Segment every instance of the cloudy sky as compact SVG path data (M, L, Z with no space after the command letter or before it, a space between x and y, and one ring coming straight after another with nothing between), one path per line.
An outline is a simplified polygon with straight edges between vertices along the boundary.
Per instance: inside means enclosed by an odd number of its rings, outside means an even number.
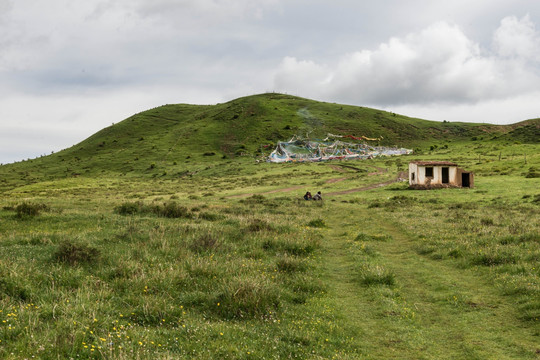
M0 164L34 157L71 146L101 129L142 110L169 103L211 104L231 100L237 97L270 91L283 92L319 100L380 108L412 116L435 120L511 123L540 116L540 1L531 0L392 0L370 1L334 0L49 0L0 0Z

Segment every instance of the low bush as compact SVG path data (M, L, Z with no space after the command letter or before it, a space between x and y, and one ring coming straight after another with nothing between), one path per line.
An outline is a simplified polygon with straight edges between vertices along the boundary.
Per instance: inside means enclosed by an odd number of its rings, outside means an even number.
M480 221L481 225L487 226L491 226L495 224L494 223L493 219L489 218L482 218Z
M121 215L133 215L142 212L143 204L140 202L126 202L114 208L114 212Z
M324 220L319 218L320 219L315 219L310 221L306 224L308 227L321 228L327 227L326 226L326 224Z
M485 266L495 266L499 265L515 263L516 259L514 255L508 253L488 252L483 253L478 253L474 255L471 259L471 263L474 265Z
M215 221L223 219L223 216L221 215L208 212L201 212L198 217L201 219L209 221ZM193 212L194 212L198 210L197 208L194 208L190 210Z
M257 317L265 317L274 312L280 307L281 301L279 288L267 280L260 278L237 278L223 283L217 290L216 296L210 304L210 309L222 318L239 320Z
M26 301L30 299L30 293L28 289L23 285L6 276L2 276L0 279L0 300L3 300L6 296L12 298L22 301Z
M90 264L94 263L98 261L101 255L99 249L90 246L85 244L79 244L69 241L64 241L60 243L57 249L53 255L53 259L58 262L64 263L72 265L83 264Z
M167 202L169 203L165 203L162 207L157 207L156 210L157 214L163 217L172 218L185 218L190 217L190 215L188 209L174 202Z
M219 246L219 239L214 235L210 233L207 233L193 240L190 246L190 248L193 252L200 253L206 252L215 249Z
M526 175L524 176L527 178L540 178L540 172L537 171L536 168L532 167L530 167Z
M40 214L41 211L45 211L50 210L48 206L44 204L35 204L29 203L23 202L25 203L20 204L15 207L16 215L17 218L21 219L34 217Z
M247 230L250 232L271 231L273 228L267 221L259 219L253 219L249 225L248 224Z
M152 206L146 205L139 201L140 202L127 202L115 207L114 212L121 215L151 214L154 214L162 217L173 218L188 218L192 216L186 207L181 206L175 202L169 202L162 205L154 205Z
M305 262L301 260L294 257L286 255L279 258L276 262L277 271L289 273L302 272L306 270L306 266Z

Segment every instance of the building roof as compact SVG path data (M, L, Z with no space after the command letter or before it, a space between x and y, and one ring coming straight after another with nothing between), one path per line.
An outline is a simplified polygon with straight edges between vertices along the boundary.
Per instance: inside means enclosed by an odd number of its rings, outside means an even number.
M412 161L411 163L422 166L458 166L457 164L452 162L446 161Z

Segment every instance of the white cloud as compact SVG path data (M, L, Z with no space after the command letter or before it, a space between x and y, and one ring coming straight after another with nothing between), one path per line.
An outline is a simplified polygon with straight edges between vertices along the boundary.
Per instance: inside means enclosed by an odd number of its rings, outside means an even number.
M383 109L390 111L410 116L439 121L446 120L451 121L502 124L540 117L540 110L537 104L540 97L540 91L534 91L529 93L519 95L503 99L486 100L475 104L466 103L458 104L414 104L410 105L408 104L386 107ZM501 119L509 119L510 121L501 121Z
M494 47L498 52L499 55L506 57L512 57L524 60L529 60L540 61L540 34L536 31L534 23L530 20L530 16L527 15L521 19L514 16L506 17L501 21L501 25L494 34Z
M395 37L380 45L374 50L361 50L340 56L330 65L319 64L313 60L298 60L290 56L283 60L275 77L275 86L277 90L296 92L311 96L342 100L357 104L373 104L377 105L470 103L512 97L539 89L540 83L535 67L524 65L524 59L530 59L539 46L532 46L539 36L529 19L526 17L519 21L514 18L506 18L501 23L501 27L496 31L495 42L506 56L494 56L468 38L457 25L440 22L434 24L419 32L402 37Z
M539 87L539 36L532 19L540 18L540 5L527 0L491 0L440 2L424 0L374 2L367 8L363 2L295 0L91 0L80 2L57 0L38 2L31 0L0 0L0 163L16 148L24 158L39 144L41 149L36 155L69 146L100 129L139 111L166 103L213 103L261 92L278 90L323 100L386 108L420 110L406 115L417 116L428 114L431 118L452 120L448 113L458 119L475 120L476 109L496 109L493 121L515 122L529 116L522 109L534 110L532 95ZM502 105L521 107L515 113Z

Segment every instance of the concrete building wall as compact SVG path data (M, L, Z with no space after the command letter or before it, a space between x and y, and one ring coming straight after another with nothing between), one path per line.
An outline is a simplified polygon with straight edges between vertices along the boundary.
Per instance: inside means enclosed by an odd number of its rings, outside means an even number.
M474 183L474 179L473 174L464 170L459 168L456 164L444 163L439 164L435 162L432 165L425 162L418 163L412 162L409 165L409 182L410 186L423 187L429 187L433 186L438 187L444 186L473 187Z

